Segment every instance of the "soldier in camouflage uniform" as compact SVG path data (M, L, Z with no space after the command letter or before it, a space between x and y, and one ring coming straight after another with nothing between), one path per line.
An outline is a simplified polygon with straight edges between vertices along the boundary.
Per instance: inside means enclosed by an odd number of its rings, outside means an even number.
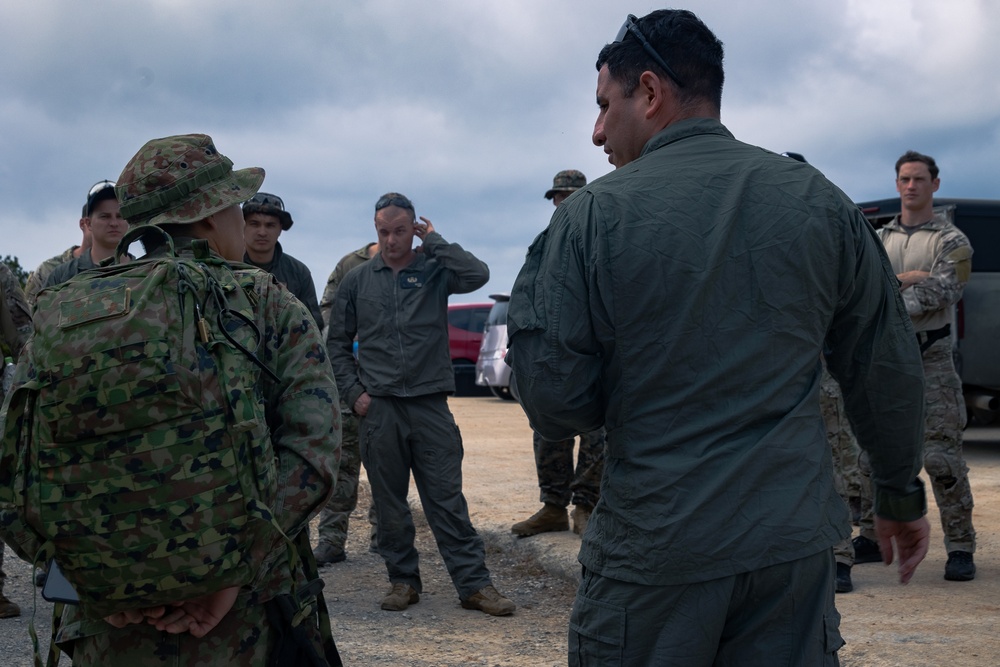
M92 187L84 209L86 216L83 221L90 237L90 247L68 261L56 267L46 279L44 286L56 285L65 281L86 270L95 268L103 261L110 258L114 253L120 240L128 230L128 226L120 211L120 207L114 191L114 183L106 180Z
M326 337L330 314L337 288L345 275L354 268L364 263L379 253L379 247L377 242L372 242L342 257L329 277L319 305L323 323L323 336Z
M173 606L119 613L104 620L81 618L74 605L66 605L56 642L73 657L73 664L132 667L169 664L190 666L229 665L264 666L281 635L291 629L274 626L269 603L306 581L303 563L291 565L287 548L274 548L252 586L224 589L195 600L180 600ZM290 538L300 533L333 493L339 450L338 396L323 342L304 306L285 287L272 281L257 297L255 307L262 335L258 355L275 371L281 382L264 381L261 388L277 466L280 504L273 508L275 521ZM192 241L204 238L214 253L237 264L244 255L243 217L238 204L256 193L265 175L261 169L233 170L231 161L219 154L207 135L187 135L151 140L130 160L118 180L117 194L132 225L158 225L172 236L179 255L193 256ZM312 647L324 655L314 604L302 626ZM142 239L152 257L164 252L162 239L150 248L151 235ZM250 268L233 266L237 276Z
M513 524L511 532L521 538L545 532L569 531L567 508L572 500L574 507L572 514L574 533L583 535L594 507L599 499L605 441L604 428L579 435L579 446L575 471L573 463L574 438L549 442L533 431L533 447L540 491L540 497L543 507L527 519ZM553 180L553 186L544 195L557 207L571 194L587 184L585 174L576 170L564 170L557 173Z
M852 504L852 498L858 498L861 494L861 484L858 460L861 451L854 436L847 418L839 385L829 373L824 363L823 367L820 392L820 407L824 420L833 458L834 485L837 490L846 503ZM833 547L837 570L836 579L836 592L843 593L852 591L851 569L854 561L854 551L851 537L846 537Z
M896 186L901 198L901 215L877 231L900 282L901 294L912 322L922 354L925 385L925 420L924 467L930 479L940 514L948 558L945 570L945 580L968 581L975 577L974 553L977 539L972 522L973 499L962 448L962 433L967 421L961 381L954 367L951 328L954 306L960 299L970 275L973 250L966 236L950 222L947 212L933 209L933 194L940 186L939 171L933 158L910 150L896 162ZM862 520L861 535L854 540L857 563L880 560L875 542L871 514L869 510Z
M88 194L87 201L83 206L79 226L83 236L80 246L75 245L58 255L50 258L41 263L28 277L24 291L27 302L33 308L36 295L46 283L49 276L55 268L79 256L90 249L91 243L90 231L86 221L90 199L93 193L107 181L102 181L93 186Z
M277 238L294 224L292 218L285 208L283 200L275 194L257 193L253 198L243 204L243 213L246 224L244 231L246 246L243 261L269 272L292 292L308 309L317 327L321 326L321 316L317 302L315 286L310 271L305 264L284 252Z
M361 463L360 445L358 431L358 419L351 408L342 400L340 404L342 423L342 451L337 484L334 495L322 511L318 532L318 546L314 553L318 565L334 564L346 560L345 546L347 537L350 515L357 506L358 491ZM373 242L343 257L330 275L320 305L325 337L328 330L330 313L337 288L348 272L366 262L378 253L379 245ZM369 509L368 515L370 526L370 551L377 551L377 522L374 504Z
M16 277L6 264L0 263L0 341L4 354L9 354L16 363L24 346L33 331L29 307ZM6 576L2 571L4 545L0 542L0 618L16 617L20 615L20 608L3 594L3 588ZM2 387L0 387L0 405L5 397Z

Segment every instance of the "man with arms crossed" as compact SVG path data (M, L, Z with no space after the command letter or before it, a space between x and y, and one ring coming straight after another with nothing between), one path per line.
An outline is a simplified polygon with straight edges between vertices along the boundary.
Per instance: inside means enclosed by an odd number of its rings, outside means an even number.
M973 500L967 466L962 453L962 433L966 424L966 412L961 381L955 369L952 352L951 324L954 306L961 298L970 275L973 250L966 236L948 220L946 212L933 209L933 195L940 186L939 169L932 157L908 150L896 163L896 186L901 198L901 214L878 231L900 284L900 291L915 330L922 357L925 384L924 407L925 411L923 460L938 506L948 557L943 578L953 581L974 580L976 570L973 559L977 538L972 523ZM854 541L857 562L875 562L881 559L873 531L870 512L866 511L861 524L861 533Z
M889 563L895 547L901 581L908 581L927 550L928 526L920 470L922 372L916 342L885 253L857 207L813 167L736 141L719 120L723 78L721 41L690 11L661 9L640 20L631 16L598 57L598 115L593 137L617 170L587 185L558 207L548 229L535 239L512 293L508 320L511 364L531 424L550 440L606 425L607 441L601 496L581 545L584 572L570 620L569 665L836 665L841 640L834 600L834 563L831 546L849 534L848 508L837 495L818 397L824 343L830 347L829 369L842 386L861 446L871 452L879 533Z

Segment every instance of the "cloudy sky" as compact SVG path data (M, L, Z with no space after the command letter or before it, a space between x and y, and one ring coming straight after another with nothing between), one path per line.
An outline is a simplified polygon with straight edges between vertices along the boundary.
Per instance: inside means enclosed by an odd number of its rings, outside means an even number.
M557 170L577 167L593 180L611 170L602 151L591 144L597 53L616 33L627 13L642 15L660 5L592 0L282 0L94 0L90 2L0 0L0 235L0 254L14 254L29 269L79 240L78 215L90 185L104 178L115 180L126 162L150 138L193 132L207 132L238 167L261 166L268 172L263 189L283 197L296 223L281 239L284 249L310 266L319 291L339 257L373 239L373 202L387 189L405 192L448 240L460 243L490 264L493 278L483 290L452 301L488 301L488 293L509 290L530 241L546 224L553 208L543 196ZM726 45L727 83L723 98L723 122L742 140L776 151L799 151L857 201L892 196L894 159L910 147L935 156L942 168L941 197L1000 198L996 181L1000 142L1000 4L991 0L825 0L692 0L683 6L696 12Z

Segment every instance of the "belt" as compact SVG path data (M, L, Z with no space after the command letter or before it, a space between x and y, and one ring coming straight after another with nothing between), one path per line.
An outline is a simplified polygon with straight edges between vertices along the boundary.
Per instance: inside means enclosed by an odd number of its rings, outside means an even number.
M937 341L949 337L951 333L950 323L938 329L916 332L916 337L920 350L921 354L925 353L927 349Z

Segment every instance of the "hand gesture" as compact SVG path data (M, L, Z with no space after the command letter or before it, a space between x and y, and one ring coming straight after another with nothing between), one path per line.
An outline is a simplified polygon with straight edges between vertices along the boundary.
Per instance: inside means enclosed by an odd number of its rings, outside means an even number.
M918 565L927 554L929 543L929 524L926 516L911 522L894 521L875 516L875 527L883 560L886 565L893 563L893 543L898 555L898 570L900 578L900 583L905 584L911 579Z
M430 220L425 217L421 216L419 218L423 223L415 222L415 235L423 241L427 234L435 230Z
M202 638L217 626L234 605L239 592L239 587L229 587L204 596L177 603L161 617L148 620L158 630L173 634L188 632L196 638Z

